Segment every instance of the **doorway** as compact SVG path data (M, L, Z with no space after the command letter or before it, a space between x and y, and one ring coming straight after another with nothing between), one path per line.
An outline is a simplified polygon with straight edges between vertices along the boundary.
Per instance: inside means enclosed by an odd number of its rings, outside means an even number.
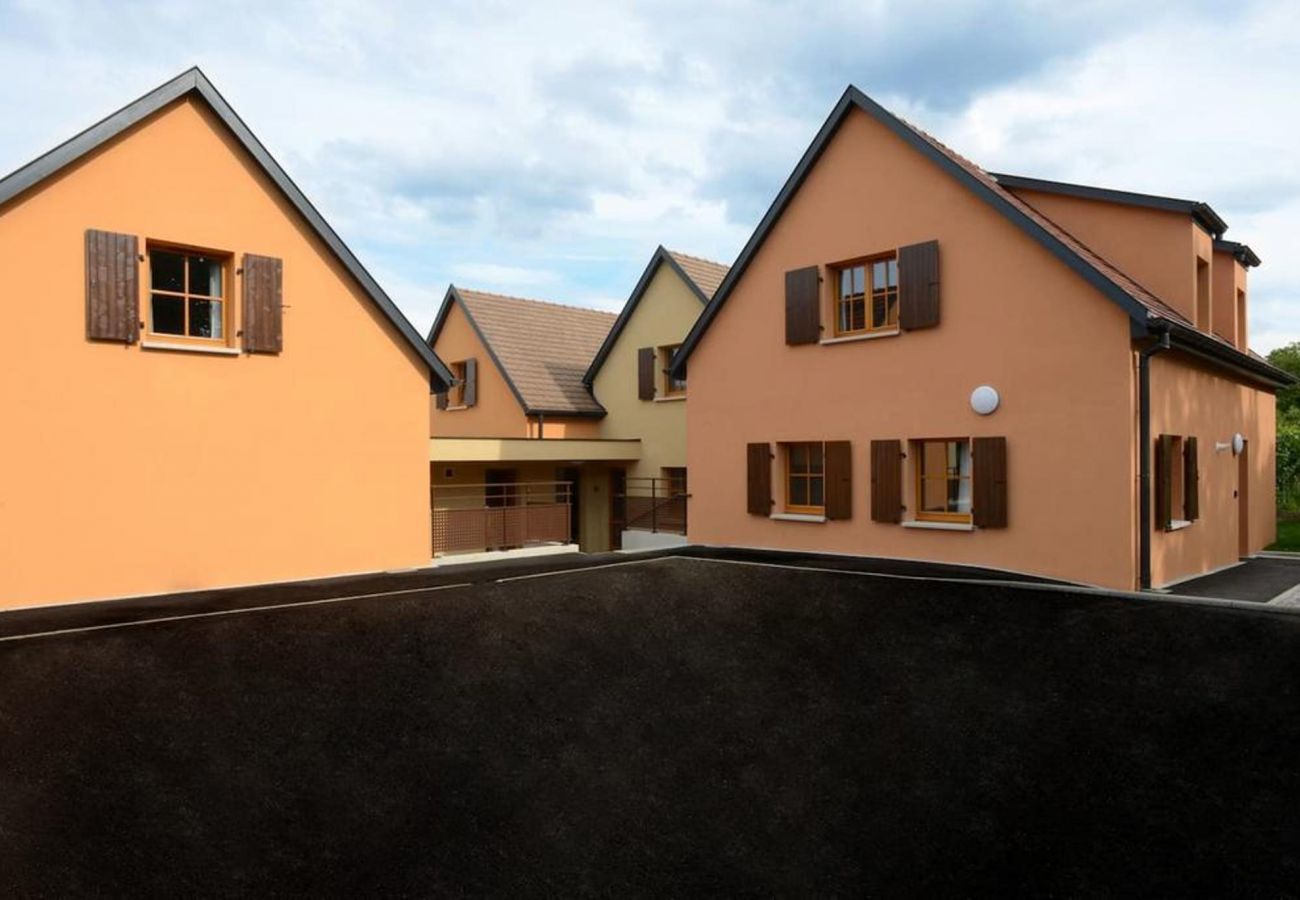
M1249 491L1250 479L1249 456L1249 441L1245 441L1241 452L1238 456L1238 484L1237 495L1238 517L1238 533L1239 557L1244 558L1250 556L1249 515Z

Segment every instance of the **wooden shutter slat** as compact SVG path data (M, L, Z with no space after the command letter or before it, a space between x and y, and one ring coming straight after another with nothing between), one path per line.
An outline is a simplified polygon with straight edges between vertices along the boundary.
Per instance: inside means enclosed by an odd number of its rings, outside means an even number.
M244 351L251 353L278 353L282 351L283 261L277 258L245 253L242 265L243 314L242 333Z
M786 272L785 276L786 330L786 344L793 345L815 343L820 340L820 277L817 265Z
M139 239L134 235L121 234L89 229L85 235L86 295L86 335L88 339L116 341L132 344L139 339Z
M871 515L873 522L900 523L902 515L902 448L900 440L871 440Z
M1172 522L1172 459L1174 435L1161 434L1157 440L1155 450L1156 454L1155 467L1155 493L1156 527L1168 530Z
M477 364L476 359L470 358L465 361L465 382L462 394L464 407L475 407L477 400Z
M1184 518L1190 521L1196 521L1199 517L1199 482L1197 438L1189 435L1184 442Z
M977 437L972 440L972 519L974 526L982 528L1002 528L1007 526L1008 513L1007 502L1007 446L1005 437Z
M847 441L829 441L825 443L824 458L825 500L825 515L828 520L846 520L851 518L852 508L852 466L851 443Z
M638 398L644 401L653 400L655 396L655 360L656 352L654 348L639 348L638 353Z
M769 516L772 508L771 469L771 452L769 443L748 443L747 448L747 511L754 515Z
M939 248L936 240L900 248L898 253L899 315L900 327L904 330L916 330L938 325L940 316L939 267Z

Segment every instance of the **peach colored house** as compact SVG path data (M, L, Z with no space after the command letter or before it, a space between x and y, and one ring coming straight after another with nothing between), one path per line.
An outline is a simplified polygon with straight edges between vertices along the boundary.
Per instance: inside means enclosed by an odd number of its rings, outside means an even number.
M0 446L0 608L428 565L431 525L427 488L428 396L451 375L370 275L201 72L191 69L0 181L0 305L23 337L0 354L0 407L7 425Z
M1275 391L1293 379L1248 351L1247 268L1260 262L1249 247L1222 239L1226 224L1204 203L987 173L850 86L810 146L677 354L675 373L690 373L688 448L692 501L689 535L693 543L811 550L980 565L1120 588L1157 587L1236 563L1274 540Z

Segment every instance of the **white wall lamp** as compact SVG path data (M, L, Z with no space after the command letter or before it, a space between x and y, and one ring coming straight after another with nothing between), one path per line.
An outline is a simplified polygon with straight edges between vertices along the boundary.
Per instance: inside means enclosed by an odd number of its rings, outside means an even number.
M970 404L973 411L982 416L987 416L997 410L1000 404L1000 396L996 389L988 385L981 385L973 390L970 397Z
M1245 437L1240 433L1234 433L1230 441L1224 442L1216 442L1215 447L1215 452L1222 452L1230 449L1234 456L1239 456L1243 451L1245 447Z

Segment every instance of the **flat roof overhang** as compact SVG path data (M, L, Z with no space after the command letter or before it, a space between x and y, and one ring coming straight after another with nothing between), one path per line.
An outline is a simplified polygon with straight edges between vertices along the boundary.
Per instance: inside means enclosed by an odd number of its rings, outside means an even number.
M587 439L483 438L435 437L430 439L430 461L435 462L567 462L634 461L641 458L641 443L639 439Z

